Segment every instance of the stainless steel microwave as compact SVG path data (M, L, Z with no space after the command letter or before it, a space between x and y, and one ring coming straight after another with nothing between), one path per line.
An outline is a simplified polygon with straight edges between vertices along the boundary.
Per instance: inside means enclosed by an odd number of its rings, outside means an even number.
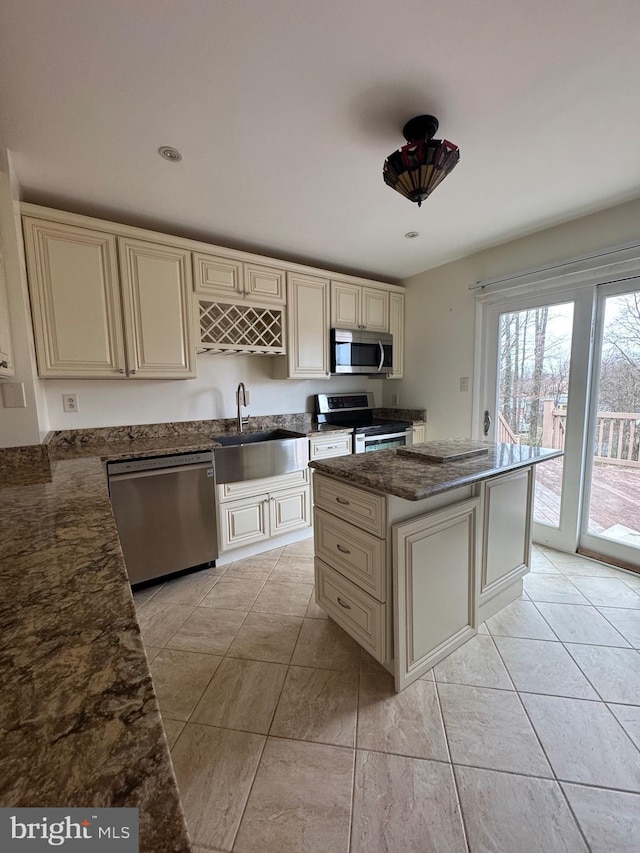
M393 339L390 333L379 333L360 330L333 329L330 332L331 368L331 373L340 375L345 374L372 374L385 375L391 372L393 360Z

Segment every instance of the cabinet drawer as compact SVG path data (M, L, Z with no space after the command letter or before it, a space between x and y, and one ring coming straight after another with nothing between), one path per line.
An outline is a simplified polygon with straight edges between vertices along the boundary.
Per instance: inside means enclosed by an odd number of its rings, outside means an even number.
M386 565L386 540L377 537L339 519L316 507L314 514L315 554L365 591L380 601L385 602L387 598Z
M320 560L316 558L315 563L316 601L333 619L378 661L384 662L386 658L386 605L378 602Z
M352 451L352 434L340 434L334 436L312 437L310 440L309 455L310 461L344 455L350 455Z
M281 489L305 485L309 482L309 468L278 476L221 484L217 488L217 501L221 502L254 495L261 493L275 491Z
M314 505L342 518L369 532L381 537L385 537L386 523L386 501L384 496L368 492L356 487L351 486L316 472L314 478Z

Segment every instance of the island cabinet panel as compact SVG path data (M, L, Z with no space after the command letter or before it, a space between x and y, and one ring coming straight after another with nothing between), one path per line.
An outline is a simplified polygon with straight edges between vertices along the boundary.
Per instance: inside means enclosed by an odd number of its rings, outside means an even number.
M402 690L476 633L475 622L475 595L479 512L480 500L473 498L457 504L393 526L394 557L393 566L396 665L395 670L396 690Z
M532 467L526 469L504 474L491 479L482 484L483 515L483 540L479 603L480 607L480 621L486 620L504 605L504 596L508 589L529 570L531 547L531 525L534 476Z

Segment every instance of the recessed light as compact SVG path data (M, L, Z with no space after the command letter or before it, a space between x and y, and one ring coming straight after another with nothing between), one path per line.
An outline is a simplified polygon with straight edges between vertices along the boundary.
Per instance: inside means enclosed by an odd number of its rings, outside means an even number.
M159 153L162 157L171 162L179 162L182 160L182 156L180 152L176 149L170 146L163 146L158 149Z
M419 236L419 232L415 231L410 231L405 233L405 238L409 239L413 239L418 237Z

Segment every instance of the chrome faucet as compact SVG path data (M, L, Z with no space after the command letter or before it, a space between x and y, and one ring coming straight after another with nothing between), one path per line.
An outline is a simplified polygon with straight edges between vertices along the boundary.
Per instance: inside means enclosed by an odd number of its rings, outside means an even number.
M237 419L238 431L242 432L244 426L248 425L249 421L249 417L243 418L241 414L241 407L247 407L247 394L245 386L243 382L240 382L237 388L236 394L237 408Z

